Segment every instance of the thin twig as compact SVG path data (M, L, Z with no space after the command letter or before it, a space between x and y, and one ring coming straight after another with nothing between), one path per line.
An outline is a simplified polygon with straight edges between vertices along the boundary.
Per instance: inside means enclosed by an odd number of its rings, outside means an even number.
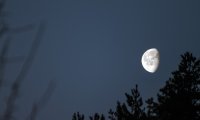
M47 102L50 98L55 88L56 83L55 85L54 81L50 81L49 85L48 86L48 87L45 92L41 98L38 102L33 104L32 107L30 114L27 118L27 120L35 120L37 115L39 111L40 110L45 106Z
M3 59L7 54L10 44L10 42L11 38L9 37L8 36L4 43L2 50L0 54L0 89L1 89L3 82L5 71L6 64L5 63L5 59Z

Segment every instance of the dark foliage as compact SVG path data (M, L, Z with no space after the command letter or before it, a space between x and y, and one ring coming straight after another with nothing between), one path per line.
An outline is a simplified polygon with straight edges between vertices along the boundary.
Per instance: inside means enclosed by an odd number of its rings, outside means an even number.
M187 52L183 55L181 55L182 59L179 66L178 65L178 70L177 70L173 72L172 73L173 76L167 81L165 86L161 89L158 95L158 102L156 107L157 111L158 118L162 120L199 120L200 118L200 105L199 107L200 99L200 60L197 60L191 53Z
M73 120L84 120L84 115L83 115L78 112L76 113L74 113L72 119Z
M138 87L137 84L135 88L131 90L131 95L130 95L127 93L125 93L125 95L127 99L127 101L126 99L127 104L123 103L122 105L120 102L117 102L116 112L112 112L112 110L108 113L110 114L109 118L115 120L115 119L118 120L144 120L146 117L144 110L144 108L142 108L143 103L142 99L138 90Z
M157 101L155 102L153 98L149 98L146 102L146 108L143 108L143 103L142 99L138 90L138 86L131 90L131 94L125 93L126 99L126 103L120 103L118 100L117 104L116 109L114 112L111 108L108 113L109 114L108 118L111 120L200 120L200 59L198 59L188 52L187 52L181 56L182 59L178 67L178 70L172 72L172 75L166 83L164 87L161 88L157 96ZM100 119L94 119L95 115L92 120L102 120ZM96 116L96 118L100 118L98 117Z
M92 116L89 116L89 119L92 120L105 120L105 118L103 114L99 115L101 114L96 113ZM72 120L84 120L84 115L79 113L79 112L75 113L74 113L72 117Z
M146 100L147 108L146 106L147 110L146 115L146 120L157 120L157 111L156 113L157 109L157 103L154 102L153 98L148 98L150 99Z
M101 115L100 115L97 113L95 113L94 116L90 116L90 120L105 120L105 118L103 114Z

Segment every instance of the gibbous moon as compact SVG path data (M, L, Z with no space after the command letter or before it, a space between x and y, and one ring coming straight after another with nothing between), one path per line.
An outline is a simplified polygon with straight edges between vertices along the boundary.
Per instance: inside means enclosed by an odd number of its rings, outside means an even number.
M149 73L154 73L158 68L160 60L160 58L159 51L155 48L150 48L152 49L148 49L142 56L142 60L141 58L142 65L146 71L151 72Z

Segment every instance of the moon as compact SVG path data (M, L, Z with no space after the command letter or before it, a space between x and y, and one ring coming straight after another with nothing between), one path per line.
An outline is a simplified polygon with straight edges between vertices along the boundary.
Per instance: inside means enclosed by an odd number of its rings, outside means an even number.
M159 51L155 48L150 48L152 49L148 49L142 56L141 62L144 69L149 72L152 73L153 73L157 70L159 65L160 59Z

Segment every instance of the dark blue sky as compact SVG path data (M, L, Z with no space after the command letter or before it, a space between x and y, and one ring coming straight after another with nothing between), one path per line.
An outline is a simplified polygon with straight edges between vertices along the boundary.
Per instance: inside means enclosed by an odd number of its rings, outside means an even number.
M38 116L38 120L70 120L73 112L79 111L87 115L93 114L94 112L107 113L110 108L115 108L117 100L124 101L124 93L129 91L137 83L144 99L156 95L158 90L163 86L166 80L170 77L170 73L176 69L180 59L180 55L187 51L191 52L196 56L200 57L200 4L199 0L167 0L163 1L157 0L148 0L144 1L140 0L48 0L7 0L6 9L9 13L7 21L11 26L19 26L31 23L39 24L41 20L47 21L47 28L31 71L24 82L20 92L21 94L17 102L19 110L16 111L17 116L24 117L29 111L31 103L38 100L47 87L49 80L56 79L57 86L51 98L45 108L41 110ZM156 48L160 51L161 59L160 66L156 73L150 74L143 69L140 62L143 52L152 47ZM27 32L15 35L16 40L19 40L20 42L13 43L13 51L9 54L25 54L29 47L31 41L35 34L34 29L33 32ZM18 69L17 65L13 65L15 69Z

